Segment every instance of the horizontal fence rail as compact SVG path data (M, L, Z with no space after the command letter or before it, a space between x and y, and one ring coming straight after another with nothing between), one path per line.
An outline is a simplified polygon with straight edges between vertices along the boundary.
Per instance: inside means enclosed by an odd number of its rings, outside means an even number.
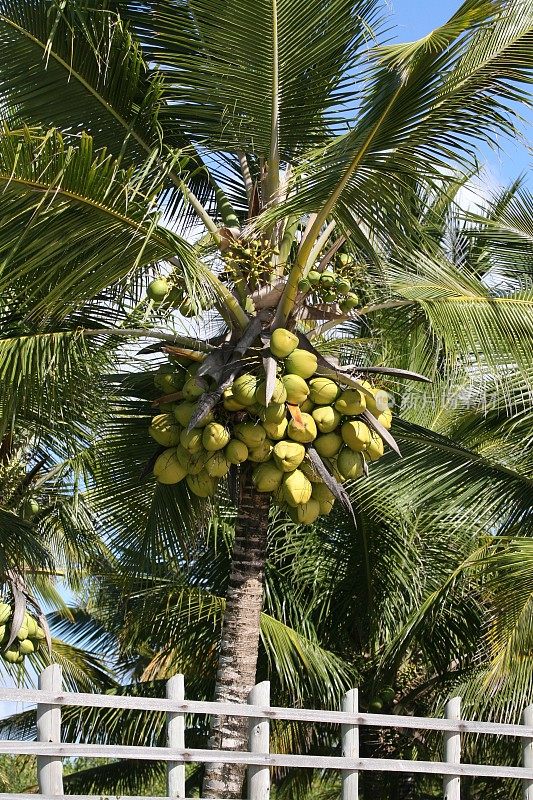
M37 759L39 794L0 793L0 800L43 800L63 798L71 800L91 800L95 795L64 795L62 759L81 757L161 761L167 764L167 797L185 799L185 769L187 763L214 763L243 764L248 767L248 800L268 800L270 787L270 767L334 770L341 774L341 800L359 800L359 773L373 771L442 776L444 800L460 800L461 777L477 777L519 779L522 783L524 800L533 800L533 706L525 710L522 725L461 720L461 698L454 698L447 703L445 719L362 713L358 711L357 689L345 694L341 711L271 707L268 681L257 685L250 694L248 705L226 704L185 699L183 676L178 675L168 681L166 699L63 692L60 666L52 665L40 675L39 690L0 687L0 701L37 704L37 741L0 740L0 753L11 755L35 755ZM60 734L62 706L109 708L166 713L167 722L167 747L62 742ZM384 728L439 731L443 733L443 761L426 761L361 757L359 753L359 729L364 726ZM269 720L283 720L340 725L339 743L342 747L342 755L320 756L270 752ZM245 717L249 720L249 751L236 751L187 748L185 742L185 718L187 714ZM461 735L467 733L517 737L522 742L523 766L471 764L461 763ZM141 800L130 796L128 800Z

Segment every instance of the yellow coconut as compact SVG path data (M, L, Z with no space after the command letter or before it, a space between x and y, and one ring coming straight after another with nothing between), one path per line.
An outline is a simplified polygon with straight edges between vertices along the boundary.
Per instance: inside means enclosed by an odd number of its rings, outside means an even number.
M248 460L255 463L259 463L264 462L270 459L272 455L273 450L273 446L271 442L266 438L261 444L253 448L249 448Z
M305 460L304 459L298 467L304 474L312 483L322 483L322 478L309 461Z
M371 431L371 440L364 454L373 462L378 460L384 453L384 445L383 441L377 432Z
M183 427L187 427L196 409L197 405L198 404L188 401L182 402L175 406L174 411L174 417Z
M238 403L233 396L231 388L229 388L223 391L223 404L224 408L228 411L236 411L241 410L245 408L242 404Z
M302 412L301 417L301 423L303 424L303 428L293 419L290 420L287 429L287 434L290 439L302 443L309 443L315 439L317 435L317 427L315 421L311 415Z
M361 452L366 450L371 440L371 431L365 423L358 421L348 421L343 424L341 430L343 441L347 444L349 448L357 452Z
M345 480L350 479L356 479L360 477L364 474L363 463L363 458L360 452L353 451L348 447L343 447L340 452L337 458L336 467Z
M46 635L44 630L43 629L43 628L38 625L37 628L36 635L35 633L34 639L38 641L43 641L46 639Z
M283 491L285 500L289 506L295 507L308 502L311 497L312 491L312 484L299 469L297 469L285 475L283 482Z
M172 414L159 414L152 419L149 429L150 436L159 444L165 447L170 447L177 446L180 440L181 428L176 421Z
M22 625L19 630L17 634L17 638L19 641L23 641L28 638L28 630L27 626L23 625Z
M252 476L252 480L258 492L274 492L280 487L284 474L275 464L272 460L258 465L253 471Z
M277 405L286 403L287 397L287 393L284 384L280 379L275 378L274 388L270 403L277 404ZM255 401L262 406L266 406L266 381L261 381L258 385L255 394Z
M19 647L19 651L22 655L26 655L34 652L35 649L32 641L28 638L20 642Z
M196 475L187 475L186 480L189 488L197 497L205 498L213 495L216 487L216 482L205 470Z
M205 464L209 454L203 448L199 451L194 453L189 453L186 451L188 458L185 464L178 454L178 459L186 468L188 473L193 475L198 474L205 468Z
M231 437L229 432L221 423L211 422L203 429L202 440L202 445L208 452L212 452L223 449L228 443Z
M293 374L305 379L310 377L316 372L317 366L317 357L311 352L297 348L284 360L286 374Z
M258 380L257 376L247 373L245 373L237 378L233 383L231 388L233 397L236 402L246 407L251 406L255 403L255 394L258 384Z
M342 415L331 406L323 405L314 409L312 416L316 424L318 430L322 433L330 433L336 429L340 423Z
M321 457L331 458L337 454L342 445L342 438L337 432L332 432L319 435L315 440L313 446Z
M188 379L185 383L182 390L183 396L186 400L194 400L199 398L206 390L206 384L204 380L195 376Z
M11 606L6 603L0 603L0 624L4 623L10 618L11 614Z
M35 636L37 628L37 624L36 620L32 617L26 613L25 618L25 623L28 630L28 635L31 639ZM1 641L1 635L0 638Z
M316 377L309 382L310 390L310 398L312 402L318 405L329 405L335 402L339 394L340 390L339 386L331 379L323 377Z
M181 481L187 473L186 467L181 464L177 456L176 449L169 449L162 453L157 459L154 465L153 473L159 483L166 484L175 484Z
M352 416L362 414L366 408L366 404L365 395L357 389L348 389L342 392L335 404L335 407L338 412L343 415L348 415Z
M381 423L381 425L387 429L390 429L392 425L392 417L393 419L392 411L389 409L388 409L377 416L377 420Z
M229 463L237 465L246 461L248 457L248 447L242 442L235 439L232 439L227 445L224 451L225 456Z
M299 341L296 335L284 328L277 328L272 334L270 340L270 349L272 353L276 358L281 359L290 355L297 347Z
M302 462L305 456L305 448L301 444L284 440L277 443L273 449L273 456L276 464L282 471L287 472L295 470Z
M385 390L378 389L374 390L374 394L373 398L367 398L367 406L370 412L375 416L376 416L390 409L390 403L391 399L389 395Z
M262 425L249 422L243 422L234 426L234 436L238 439L246 444L249 449L260 446L266 439L266 431Z
M287 403L298 405L305 402L309 394L309 386L302 377L294 374L290 374L283 376L282 380L287 392Z
M286 510L293 522L304 525L313 524L320 515L321 513L320 503L312 497L304 504L299 504L295 507L290 507Z
M199 428L193 428L191 431L183 430L180 437L180 444L190 453L196 453L203 449L202 438L203 430Z
M283 439L285 435L287 428L288 423L286 417L278 423L272 423L264 422L263 425L269 438L277 441Z
M335 502L335 498L333 494L324 483L314 483L312 489L312 499L316 500L319 503L321 515L326 515L330 513Z
M207 459L205 461L205 470L210 477L217 478L225 477L228 473L230 468L230 464L222 450L218 450L207 455Z
M20 663L19 660L21 655L19 652L18 647L12 646L1 654L5 661L12 664L16 663Z
M286 418L287 409L285 403L271 403L267 408L263 408L260 413L260 416L263 421L269 423L279 423Z

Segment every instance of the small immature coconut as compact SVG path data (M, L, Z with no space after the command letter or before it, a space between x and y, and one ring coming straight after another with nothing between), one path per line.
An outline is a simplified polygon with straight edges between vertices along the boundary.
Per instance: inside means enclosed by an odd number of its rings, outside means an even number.
M331 406L318 406L312 413L313 418L319 431L322 433L330 433L337 428L341 420L341 414Z
M350 257L347 253L339 252L337 255L337 259L338 263L341 267L345 267L348 265Z
M297 348L284 360L286 374L291 374L299 376L304 379L310 377L316 372L317 366L317 358L315 354L303 349Z
M328 458L331 458L337 454L342 445L342 439L340 435L335 432L328 433L319 435L315 440L313 446L320 456Z
M252 406L255 402L255 394L258 384L258 380L257 376L247 373L245 373L237 378L233 383L231 388L234 400L244 406Z
M262 425L249 422L243 422L234 426L234 436L245 444L249 449L260 446L266 440L266 432Z
M312 489L312 498L318 502L320 507L320 515L326 515L330 513L335 503L335 498L333 494L324 483L314 483Z
M273 450L273 444L266 438L261 444L253 448L249 448L248 460L254 463L260 463L268 461L271 458Z
M227 445L224 451L225 456L228 462L236 465L245 462L248 457L248 447L242 442L236 439L232 439Z
M154 465L153 473L159 483L170 485L180 482L187 475L187 470L178 459L176 449L170 449L164 451L157 459Z
M310 391L310 400L317 405L329 405L335 402L339 394L340 390L339 386L331 379L323 377L313 378L309 383Z
M157 278L150 282L147 288L147 295L149 299L156 303L162 302L168 294L170 290L170 286L165 278Z
M340 294L345 295L349 293L351 288L351 285L349 280L345 278L341 278L337 280L335 287L336 291Z
M245 408L242 404L238 403L233 396L231 388L229 388L223 391L223 405L226 411L236 411L241 410Z
M197 316L201 311L189 298L185 298L178 308L179 313L183 316L187 318L191 318Z
M284 440L279 442L274 446L273 455L276 465L284 472L290 472L296 469L302 462L305 456L305 448L301 444Z
M204 471L196 475L187 475L186 480L189 488L197 497L205 498L213 495L215 491L216 485L215 480Z
M344 390L334 405L339 414L352 416L361 414L365 411L366 407L365 395L357 389L348 389Z
M343 424L341 429L342 439L352 451L361 452L366 450L371 440L371 431L365 423L358 421L348 421Z
M312 484L300 470L296 469L285 476L283 482L283 492L286 503L293 507L307 503L311 497L312 491Z
M312 286L316 286L320 283L321 277L321 273L316 270L312 270L307 274L307 279L311 285Z
M196 453L202 450L202 437L203 431L199 428L193 428L191 431L183 430L180 437L180 444L190 453Z
M297 505L296 507L290 507L286 510L293 522L304 525L313 524L320 515L320 506L319 502L311 497L306 503Z
M296 335L284 328L278 328L273 331L270 340L270 349L272 353L276 358L281 359L286 357L292 353L297 346L299 341Z
M202 445L208 452L212 452L223 449L229 442L231 437L229 432L221 423L211 422L203 429L202 440Z
M181 427L176 422L173 414L161 414L154 417L148 430L151 437L159 444L165 447L177 446L180 441Z
M228 473L230 468L230 464L227 460L224 453L220 450L218 450L208 455L205 461L205 470L210 477L217 478L225 477Z
M283 376L282 380L287 392L287 402L290 404L299 405L305 401L309 394L309 387L303 378L294 374L290 374Z
M302 278L298 283L298 289L300 292L305 293L309 291L311 287L311 285L310 281L306 278Z
M359 303L359 299L357 295L350 293L339 303L339 307L344 314L348 313L356 307Z
M253 471L252 476L252 480L258 492L274 492L280 487L284 474L271 460L258 465Z
M365 452L365 454L372 462L376 461L383 456L384 452L384 445L383 441L377 432L371 431L371 440Z
M274 404L278 405L286 403L287 398L287 393L284 384L280 379L275 378L274 389L271 400L269 404ZM255 394L255 401L262 406L266 406L266 381L261 381L258 385Z
M290 439L302 443L308 443L314 440L317 435L317 427L315 421L311 415L302 412L301 417L301 421L303 424L303 428L298 425L294 419L291 419L287 428L287 434Z
M336 277L337 277L335 273L329 271L325 271L327 272L322 273L320 280L320 286L327 289L331 288L335 285Z
M288 423L286 418L284 418L278 423L270 423L264 422L263 425L269 438L278 441L284 438L285 434L287 430Z
M351 479L356 479L360 477L364 474L363 463L363 458L360 452L353 451L348 447L343 447L339 453L336 465L344 480Z

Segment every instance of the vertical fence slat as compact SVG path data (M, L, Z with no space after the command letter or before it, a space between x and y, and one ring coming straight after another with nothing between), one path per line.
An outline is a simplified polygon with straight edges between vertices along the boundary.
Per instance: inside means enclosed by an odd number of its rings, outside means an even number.
M342 757L359 759L359 728L357 724L353 725L341 725L342 749ZM358 771L342 771L342 800L358 800L359 796L359 775ZM358 689L353 689L344 694L342 705L342 711L352 713L358 713Z
M533 739L524 738L522 741L523 745L523 766L530 769L533 768ZM533 800L533 780L523 780L523 800ZM523 712L522 721L524 725L533 726L533 705L529 705Z
M185 749L185 714L180 712L167 712L167 742L169 748ZM185 798L185 763L167 762L167 792L169 798ZM166 685L166 696L168 700L185 700L184 677L181 673L170 679Z
M63 767L61 758L46 756L37 756L37 767L39 790L41 794L52 796L63 794ZM37 731L37 740L42 743L61 743L61 706L38 704L36 709ZM50 692L62 692L62 671L59 664L51 664L39 675L38 684L39 689Z
M444 733L444 761L453 764L459 764L461 760L461 733ZM460 776L445 776L443 781L444 795L444 800L460 800ZM450 698L445 707L445 718L449 720L459 720L461 717L461 697Z
M247 772L248 800L268 800L270 793L270 767L248 766ZM249 722L249 750L253 753L270 753L269 728L269 720L264 718L251 718ZM252 705L269 707L270 703L270 682L265 681L256 685L249 694L248 703Z

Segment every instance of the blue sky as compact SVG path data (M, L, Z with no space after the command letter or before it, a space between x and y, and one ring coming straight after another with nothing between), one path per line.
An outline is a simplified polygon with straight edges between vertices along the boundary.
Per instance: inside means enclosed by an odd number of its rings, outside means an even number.
M447 20L460 5L460 0L438 0L385 0L391 13L392 21L396 27L395 38L399 41L408 41L420 38ZM503 152L496 152L488 147L482 150L487 172L487 182L492 189L500 185L506 185L520 174L529 172L529 181L531 185L531 157L524 143L502 140L500 144ZM531 147L532 141L531 130L533 122L533 116L530 112L527 116L528 121L524 129L524 134L528 139Z

